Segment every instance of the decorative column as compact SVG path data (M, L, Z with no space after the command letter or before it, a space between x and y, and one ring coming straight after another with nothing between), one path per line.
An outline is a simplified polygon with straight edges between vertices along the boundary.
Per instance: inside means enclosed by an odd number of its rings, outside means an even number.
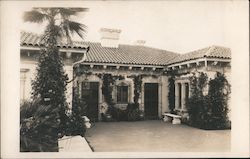
M25 88L26 79L26 77L27 79L26 74L29 70L30 69L23 69L23 67L20 71L20 99L21 101L25 99L26 99L26 86Z
M72 65L72 52L67 51L66 54L66 58L64 60L65 65Z
M25 99L25 83L26 77L25 72L21 72L20 85L20 95L21 101Z
M182 100L181 104L181 108L182 110L186 110L186 87L184 82L182 82L181 85L182 89L181 87L181 100Z
M162 82L159 82L158 87L159 101L158 111L158 115L161 119L162 111Z
M118 87L117 83L114 83L113 87L112 88L112 96L113 102L117 103L117 85Z
M133 94L132 83L130 82L128 82L128 101L129 103L133 102Z
M189 92L189 99L191 96L191 92L192 94L191 89L190 82L188 82Z
M104 101L103 101L102 86L103 84L101 80L100 79L99 85L98 92L99 90L98 94L99 98L98 103L99 101L98 108L98 118L100 122L101 120L101 110L100 112L102 104Z
M141 82L141 90L138 101L139 105L139 109L142 110L142 93L143 89L142 91L143 86ZM134 95L134 88L135 90L134 85L133 83L133 93L132 100ZM133 99L132 101L134 101Z
M141 93L141 106L140 110L144 111L144 90L145 92L144 87L144 82L142 82L142 85L141 90L142 88Z
M179 97L180 93L179 90L179 86L177 82L175 82L175 109L178 109L179 107Z

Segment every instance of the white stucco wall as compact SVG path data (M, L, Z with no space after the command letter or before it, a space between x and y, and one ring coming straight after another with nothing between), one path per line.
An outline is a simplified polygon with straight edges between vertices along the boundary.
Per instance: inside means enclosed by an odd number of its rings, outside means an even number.
M34 78L36 74L36 63L31 61L27 62L29 61L23 62L21 60L20 69L20 99L21 101L25 100L29 100L31 98L32 88L31 83ZM22 79L22 76L25 76L24 79ZM24 70L26 71L21 71Z
M34 58L30 57L26 57L21 54L20 58L20 100L21 102L25 100L31 100L32 86L32 80L34 80L36 73L37 62ZM67 86L66 96L66 100L69 105L70 109L72 106L72 90L73 82L69 82ZM73 68L72 63L71 61L71 66L67 60L67 65L64 66L64 70L67 75L68 73L68 76L69 80L73 79Z

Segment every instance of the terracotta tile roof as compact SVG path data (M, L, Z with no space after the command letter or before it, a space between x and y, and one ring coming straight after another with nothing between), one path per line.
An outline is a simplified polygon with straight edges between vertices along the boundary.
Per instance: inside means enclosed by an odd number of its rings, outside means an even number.
M89 53L88 51L86 62L91 62L110 63L129 64L150 65L167 65L170 60L171 60L179 54L163 50L147 47L145 46L127 45L120 44L118 48L112 48L102 47L100 43L97 43L89 42L86 44L90 46Z
M191 60L197 59L205 57L212 58L218 58L231 59L231 50L229 48L218 46L212 46L197 50L177 56L169 62L172 64L186 61Z
M222 58L231 59L231 52L229 48L222 47L218 46L212 46L194 51L184 54L179 54L171 52L164 50L143 46L133 45L128 45L120 44L118 48L112 48L102 47L100 43L92 42L84 42L74 41L72 45L68 45L63 42L59 42L58 47L63 48L67 48L82 49L88 47L90 48L86 58L85 62L102 63L130 64L145 65L153 65L164 66L185 61L206 57L215 58ZM43 41L41 41L41 37L37 34L25 32L21 32L21 39L20 46L43 46Z
M84 42L74 41L73 46L69 46L64 43L59 43L58 46L64 48L86 48L86 46L89 46L89 52L87 53L87 57L85 62L106 63L128 64L149 65L167 65L170 60L171 60L179 54L159 49L152 48L144 46L129 45L125 45L121 44L118 48L112 48L102 47L100 43L92 42ZM44 42L41 42L41 38L39 35L31 33L23 32L21 32L21 46L42 46Z
M42 39L40 35L28 32L21 31L23 32L21 32L20 45L23 46L42 46L44 45L44 41ZM72 45L69 45L65 42L60 41L58 44L58 47L63 48L67 48L82 49L88 47L85 43L77 41L73 41Z

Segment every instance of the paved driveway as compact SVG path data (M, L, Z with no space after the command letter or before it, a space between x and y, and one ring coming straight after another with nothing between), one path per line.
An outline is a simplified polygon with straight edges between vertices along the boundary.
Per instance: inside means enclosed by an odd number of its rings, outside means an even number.
M155 152L159 151L164 152L202 152L225 152L230 151L230 130L218 130L214 131L208 130L202 130L188 126L183 124L179 125L173 125L170 123L165 123L159 120L152 120L150 121L126 122L101 122L95 123L93 127L89 129L86 134L86 138L89 142L95 152L109 152L113 151L122 152L147 152L145 151Z

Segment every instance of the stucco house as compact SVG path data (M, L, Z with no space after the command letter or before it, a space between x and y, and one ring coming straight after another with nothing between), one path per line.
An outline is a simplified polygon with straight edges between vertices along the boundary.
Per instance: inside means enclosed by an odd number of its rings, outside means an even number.
M190 95L190 83L189 78L193 72L200 71L207 73L209 78L213 78L217 71L224 73L230 83L231 61L231 52L229 48L218 46L211 46L184 54L180 54L160 49L153 48L145 46L145 41L139 40L133 45L119 44L119 37L122 30L102 28L100 31L101 37L100 42L73 42L72 46L62 42L58 44L59 49L65 65L65 70L71 80L75 78L74 82L67 85L67 101L70 107L72 104L73 86L81 96L86 96L91 107L88 116L93 120L101 120L102 106L105 101L102 91L103 80L101 75L109 74L115 77L123 77L121 78L116 78L112 86L112 98L117 108L126 109L127 103L133 103L135 91L134 76L142 76L141 80L140 93L138 101L140 110L144 112L146 118L161 118L163 113L169 111L169 103L168 99L169 87L169 72L173 70L178 76L175 77L175 109L180 115L184 115L187 109L186 104L187 99ZM42 46L40 36L32 33L21 32L21 41L20 46L21 50L20 81L20 96L21 100L29 99L31 90L31 80L34 76L39 51ZM77 74L75 73L83 68L88 70L88 74Z

